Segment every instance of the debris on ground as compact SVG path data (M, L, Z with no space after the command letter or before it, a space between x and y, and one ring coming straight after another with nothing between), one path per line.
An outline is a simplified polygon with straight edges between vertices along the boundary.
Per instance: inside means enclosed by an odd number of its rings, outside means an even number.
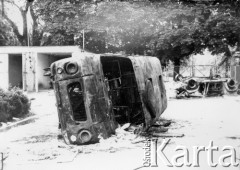
M235 140L240 140L240 136L231 136L227 137L227 138Z
M165 137L163 138L168 137L184 137L184 134L170 133L155 133L155 132L151 135L154 137Z
M140 136L143 137L149 136L154 137L183 137L184 135L185 134L180 134L168 132L169 127L172 123L176 123L174 121L161 118L157 121L150 127L145 131L143 130L143 126L141 125L138 126L134 125L126 124L116 130L116 134L118 135L121 134L125 134L131 132L132 132L136 135L137 135L135 139ZM131 142L134 143L139 143L144 141L146 139L139 138L136 140ZM127 131L123 131L124 128ZM126 128L127 127L129 128Z
M71 162L80 154L87 154L96 153L100 152L113 153L124 150L135 149L141 147L146 140L143 130L143 124L136 125L134 124L126 123L121 126L119 125L115 132L115 135L113 135L109 138L105 139L100 135L99 136L100 139L98 143L86 145L69 145L65 144L62 137L56 133L47 134L47 135L25 137L20 140L17 140L13 143L17 143L21 145L21 147L14 147L15 145L12 146L11 153L11 157L7 158L9 162L14 160L16 164L20 165L21 164L37 162L54 161L57 163L66 163ZM165 132L171 127L173 120L159 119L146 133L153 137L157 135L154 134L160 134L164 136ZM171 137L171 133L167 133L168 136ZM172 137L178 137L176 134ZM41 143L41 147L39 147L39 143ZM166 130L160 131L163 129L168 129ZM58 138L55 137L58 136Z

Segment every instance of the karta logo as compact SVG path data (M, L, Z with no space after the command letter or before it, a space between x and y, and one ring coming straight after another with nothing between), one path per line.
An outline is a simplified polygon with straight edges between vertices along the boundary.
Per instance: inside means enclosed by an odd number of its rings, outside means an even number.
M163 164L169 167L184 167L182 166L191 167L200 167L200 162L199 164L200 156L200 152L203 152L207 154L203 155L206 157L207 165L210 167L215 167L219 166L226 167L238 167L239 165L239 159L237 159L237 153L235 148L231 146L224 146L220 150L218 146L214 146L213 141L210 141L208 146L194 146L190 149L185 146L181 145L180 146L176 146L174 150L173 151L174 155L170 157L169 156L166 151L166 149L170 141L170 139L164 139L159 147L157 144L157 139L153 139L147 138L143 150L144 148L144 153L143 166L146 167L158 167L158 163ZM220 152L219 156L216 162L215 162L213 158L217 156L215 152ZM189 152L191 150L191 154L190 156ZM192 158L191 160L190 162L190 157Z

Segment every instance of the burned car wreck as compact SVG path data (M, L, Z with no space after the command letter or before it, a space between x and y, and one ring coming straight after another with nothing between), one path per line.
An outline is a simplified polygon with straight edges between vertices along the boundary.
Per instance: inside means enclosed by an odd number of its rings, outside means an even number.
M100 55L89 53L81 53L70 58L64 59L57 61L51 65L51 79L53 84L56 97L61 132L64 139L67 144L85 144L98 142L100 134L103 138L107 138L114 134L118 124L130 123L133 124L143 124L143 127L147 129L150 126L157 120L167 107L167 101L165 88L162 77L162 71L160 61L154 57L130 56L128 57L119 55L105 54Z
M177 75L176 80L178 80L181 84L175 89L176 91L176 98L187 97L189 97L197 93L204 97L209 96L221 96L225 94L236 94L238 89L238 87L237 82L230 78L221 78L221 77L217 75L212 77L184 77L180 75Z

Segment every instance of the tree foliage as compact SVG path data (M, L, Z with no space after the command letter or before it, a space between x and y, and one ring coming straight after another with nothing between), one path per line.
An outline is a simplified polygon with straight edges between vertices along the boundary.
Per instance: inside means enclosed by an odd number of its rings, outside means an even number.
M209 1L203 0L166 0L130 1L115 1L93 0L86 1L82 0L36 0L32 3L26 1L25 5L18 8L21 12L24 19L27 11L29 11L33 19L32 40L32 45L83 45L83 29L85 33L85 48L90 51L98 53L109 52L124 52L128 54L153 55L158 56L164 64L169 60L173 61L177 67L184 60L193 54L200 53L207 48L214 54L223 53L228 56L232 55L229 49L230 47L237 46L240 50L240 40L239 36L240 28L240 4L239 0L213 0ZM26 45L26 26L23 26L23 34L20 34L13 23L8 19L6 13L5 18L11 26L22 45ZM5 0L9 3L14 3L14 0ZM27 22L23 19L23 23Z
M217 54L221 53L224 54L223 60L220 64L226 63L226 72L229 64L229 60L233 56L235 52L240 50L240 39L239 35L240 29L240 2L237 0L224 1L222 0L213 0L215 1L207 2L204 6L203 11L210 11L210 13L201 23L199 28L195 32L196 37L200 37L199 38L204 46L204 48L208 48L213 54Z
M76 0L77 1L66 0L62 0L58 1L54 0L52 1L48 0L44 0L38 3L38 8L37 13L41 16L41 20L44 21L44 25L45 25L44 29L45 33L43 41L43 45L72 45L76 44L75 38L76 39L81 36L82 31L84 26L88 21L86 17L87 12L86 8L87 10L90 6L94 4L90 1Z
M28 42L30 43L29 45L33 45L37 46L40 45L41 40L43 33L41 29L41 25L38 19L39 16L37 15L35 9L36 11L38 1L32 2L31 2L27 0L22 1L12 0L4 0L4 9L5 9L2 15L3 19L9 24L12 30L12 31L20 44L20 45L24 46L28 45ZM22 20L22 29L23 31L21 32L17 25L17 23L12 20L9 16L9 12L13 11L12 10L12 9L16 9L21 14ZM27 17L28 12L29 12L32 22L32 26L30 30L28 27L28 23L30 18ZM7 8L10 10L6 10L5 8ZM31 30L31 33L28 32Z
M9 41L8 36L9 33L5 30L8 30L9 29L8 25L4 22L3 21L1 17L0 18L0 46L2 46L7 45Z

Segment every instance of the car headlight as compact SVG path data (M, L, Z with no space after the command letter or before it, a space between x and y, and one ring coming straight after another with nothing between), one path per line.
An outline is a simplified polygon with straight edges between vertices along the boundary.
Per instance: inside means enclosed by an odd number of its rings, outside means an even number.
M90 141L92 137L92 135L90 131L86 130L84 130L80 131L80 133L78 134L78 138L81 142L82 143L86 143Z
M228 87L231 89L236 88L236 83L233 79L229 79L227 82Z
M68 62L70 63L67 63L65 68L67 73L70 74L74 74L78 71L78 67L77 63L73 62Z
M58 74L62 74L63 70L63 68L59 68L61 67L57 68L57 72Z
M195 80L191 79L188 81L188 87L191 89L195 89L198 85L198 84Z

